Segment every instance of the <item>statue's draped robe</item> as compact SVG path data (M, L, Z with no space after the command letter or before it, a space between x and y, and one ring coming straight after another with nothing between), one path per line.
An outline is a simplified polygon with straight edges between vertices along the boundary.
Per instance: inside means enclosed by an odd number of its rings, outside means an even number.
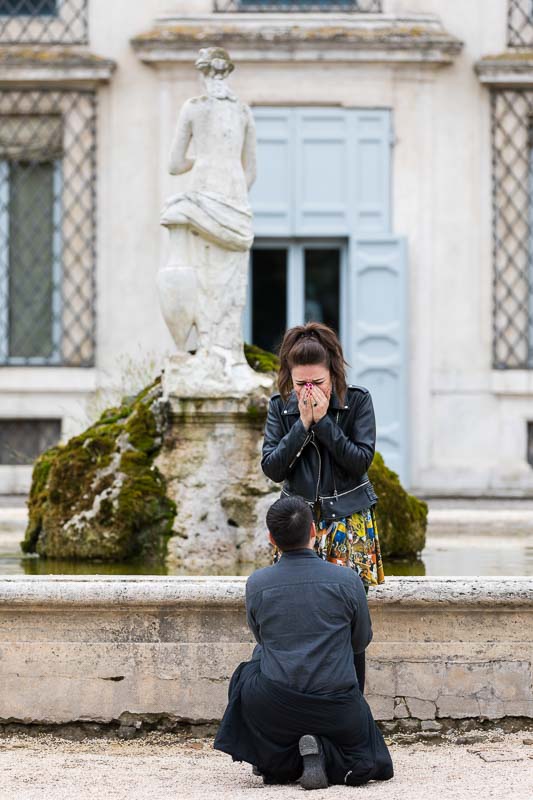
M185 217L188 223L192 229L207 239L224 248L236 251L248 251L253 243L252 214L248 205L237 206L233 203L228 203L222 195L212 192L191 190L180 193L169 198L163 210L161 224L167 226L173 225L177 216Z

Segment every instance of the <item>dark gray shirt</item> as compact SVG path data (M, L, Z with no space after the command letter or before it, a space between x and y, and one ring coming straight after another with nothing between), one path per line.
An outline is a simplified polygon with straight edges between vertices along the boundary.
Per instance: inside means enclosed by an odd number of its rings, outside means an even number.
M313 550L305 548L284 553L277 564L258 570L249 577L246 586L246 606L248 623L258 643L253 657L260 659L262 673L269 678L304 693L327 693L354 685L356 681L353 653L361 653L372 640L372 628L365 590L361 578L352 569L323 561Z

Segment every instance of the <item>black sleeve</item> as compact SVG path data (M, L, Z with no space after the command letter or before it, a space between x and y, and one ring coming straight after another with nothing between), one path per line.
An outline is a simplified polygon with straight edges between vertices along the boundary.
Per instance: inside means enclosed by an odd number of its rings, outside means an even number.
M351 634L352 648L354 653L360 653L364 651L373 638L373 634L371 621L367 598L362 580L359 576L353 573L354 580L348 588L353 610L351 626Z
M282 482L287 477L290 467L299 454L309 434L306 430L300 418L294 423L288 432L284 435L281 417L281 405L272 400L269 404L263 442L261 465L263 471L267 477L276 482Z
M363 475L371 465L375 453L376 427L372 398L369 392L364 392L361 397L355 409L353 425L349 437L345 434L337 423L327 414L311 427L316 437L331 453L338 465L348 472L357 475Z
M260 627L256 620L253 601L254 597L257 597L257 593L252 593L249 588L248 581L246 587L246 594L245 599L247 623L255 638L258 644L261 644Z

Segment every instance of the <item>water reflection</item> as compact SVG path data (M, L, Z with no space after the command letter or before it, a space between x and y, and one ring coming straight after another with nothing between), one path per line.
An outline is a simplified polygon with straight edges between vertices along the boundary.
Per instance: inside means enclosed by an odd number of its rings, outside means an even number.
M497 536L461 536L455 538L436 536L428 539L428 545L418 559L384 559L385 576L447 576L476 575L493 576L498 575L533 576L533 545L530 537L517 536L506 538L505 547L501 547L501 538ZM114 563L99 561L74 562L61 560L44 560L35 555L21 556L16 537L15 545L0 553L0 575L184 575L199 574L197 569L190 571L185 567L170 567L161 561L147 562L142 560ZM205 574L247 576L258 567L252 563L237 563L218 568L211 566Z
M196 569L192 572L185 567L170 567L162 562L146 562L141 560L125 562L110 563L102 561L72 561L52 559L44 559L34 556L17 557L9 555L0 556L0 574L7 575L160 575L181 575L202 574ZM422 576L426 574L425 564L421 559L407 560L390 560L386 560L386 575ZM212 566L204 574L225 576L230 575L247 576L259 567L253 563L236 563L218 568Z

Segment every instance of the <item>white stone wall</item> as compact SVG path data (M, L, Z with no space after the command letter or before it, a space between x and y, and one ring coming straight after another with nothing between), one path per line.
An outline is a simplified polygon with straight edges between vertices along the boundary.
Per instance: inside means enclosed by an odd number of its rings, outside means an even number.
M0 722L49 723L143 719L148 715L179 721L205 722L220 719L226 705L228 681L237 664L251 656L254 640L245 622L244 597L245 578L111 577L18 576L0 579ZM533 581L529 578L389 578L384 585L369 590L374 636L369 648L365 694L377 720L423 720L520 717L533 718Z
M446 31L464 42L463 52L448 66L434 67L414 63L400 67L387 63L262 62L260 58L237 64L232 85L247 104L333 104L387 107L393 111L396 140L393 156L393 230L408 238L409 276L410 471L414 490L442 493L527 493L533 491L533 471L526 462L526 421L533 416L533 378L528 372L494 373L491 368L491 171L489 93L479 82L472 67L478 58L506 49L506 0L489 3L480 0L384 0L386 14L436 13ZM1 369L0 416L63 416L65 438L85 423L87 399L95 388L127 383L132 371L149 374L173 348L156 299L155 275L166 254L167 232L157 224L162 199L187 179L167 175L167 155L178 109L184 100L198 91L198 77L188 61L157 68L143 64L130 45L130 38L152 28L156 18L164 13L209 14L210 0L146 0L140 4L122 0L90 0L90 50L118 62L111 84L99 90L98 167L98 297L97 362L95 370ZM0 491L25 487L28 472L0 469Z

